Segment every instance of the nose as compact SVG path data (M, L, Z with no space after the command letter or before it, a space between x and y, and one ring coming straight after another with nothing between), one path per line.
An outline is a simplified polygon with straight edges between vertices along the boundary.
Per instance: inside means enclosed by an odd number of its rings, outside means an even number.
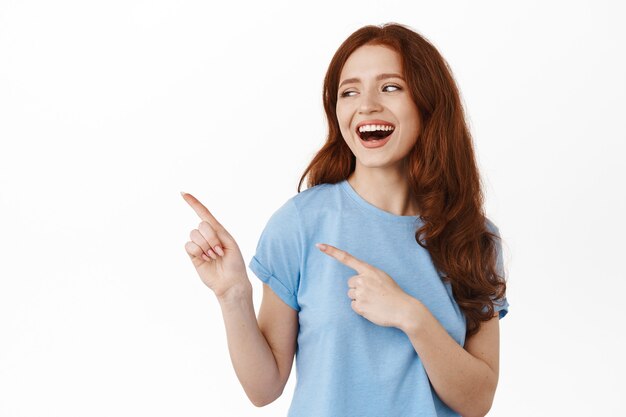
M381 111L382 107L376 94L371 92L363 92L360 97L359 110L360 113L370 113L376 111Z

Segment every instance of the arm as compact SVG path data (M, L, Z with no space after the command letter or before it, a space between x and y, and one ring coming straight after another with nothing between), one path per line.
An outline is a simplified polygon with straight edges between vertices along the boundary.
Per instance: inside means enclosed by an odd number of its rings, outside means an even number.
M445 330L424 304L401 289L393 279L383 271L356 258L347 252L327 244L317 244L321 250L359 273L348 280L349 289L347 294L352 300L351 309L377 325L397 327L406 333L422 362L432 385L438 395L448 406L466 417L484 416L491 406L498 380L499 330L499 322L496 316L487 322L483 322L478 332L461 347Z
M406 333L420 358L436 393L449 407L466 417L484 416L491 408L498 380L499 366L499 321L497 313L490 321L482 322L478 333L465 342L465 349L459 345L425 306L417 299L410 297L401 329Z
M226 330L230 356L237 376L249 399L257 406L262 406L271 402L281 394L289 375L295 351L298 327L298 319L297 312L285 303L266 286L258 322L255 314L252 296L252 286L245 270L244 261L238 246L230 234L215 218L206 207L190 194L183 193L183 197L203 221L190 234L192 241L186 243L185 248L202 280L216 295L220 305ZM265 277L267 273L257 262L253 268Z
M255 406L260 407L272 401L281 394L275 391L281 390L279 370L275 358L267 341L260 329L255 314L252 296L252 286L248 287L233 289L228 296L218 298L223 315L231 360L237 376L247 396Z
M240 289L227 297L218 298L222 312L228 340L228 348L235 372L246 394L255 406L261 407L274 401L281 395L289 377L296 347L296 340L298 332L298 313L287 305L267 285L263 284L263 299L259 313L258 323L255 316L252 298L252 287Z

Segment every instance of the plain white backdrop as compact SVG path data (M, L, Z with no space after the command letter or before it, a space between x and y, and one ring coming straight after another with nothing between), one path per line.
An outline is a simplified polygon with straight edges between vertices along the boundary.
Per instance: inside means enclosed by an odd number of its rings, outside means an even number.
M508 2L338 1L301 4L284 1L212 3L200 1L0 1L0 416L286 416L295 384L295 366L282 398L263 408L253 407L240 386L230 361L220 307L211 290L201 283L183 247L199 220L178 192L194 193L235 237L248 264L260 234L271 214L295 193L302 171L325 140L326 128L321 98L323 76L334 52L348 35L363 25L395 21L409 26L429 39L447 60L461 90L486 192L486 212L499 228L504 242L510 311L501 322L500 381L490 416L622 415L624 360L624 249L626 200L624 187L626 73L624 11L619 1ZM249 270L257 313L262 295L262 282Z

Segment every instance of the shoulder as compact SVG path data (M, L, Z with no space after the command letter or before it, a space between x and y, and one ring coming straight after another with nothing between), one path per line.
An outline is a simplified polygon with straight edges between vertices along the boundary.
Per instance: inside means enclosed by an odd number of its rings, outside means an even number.
M494 234L498 236L499 238L500 234L499 229L495 223L487 217L485 217L485 223L486 227L489 232Z
M268 222L268 229L274 229L284 231L290 230L295 231L310 223L315 223L317 217L324 207L330 204L333 188L333 184L321 184L300 192L285 200L272 214Z
M338 188L339 184L322 183L302 191L293 196L289 200L295 207L303 221L316 218L325 210L331 209L337 205Z
M340 201L338 184L333 184L323 183L299 192L286 200L278 210L274 213L272 221L276 227L283 228L290 228L294 230L298 229L303 239L307 239L328 222L326 220L335 217L337 212L340 208Z
M299 207L306 207L312 205L318 205L323 203L323 199L330 196L334 191L338 184L323 183L301 191L295 195L290 199Z

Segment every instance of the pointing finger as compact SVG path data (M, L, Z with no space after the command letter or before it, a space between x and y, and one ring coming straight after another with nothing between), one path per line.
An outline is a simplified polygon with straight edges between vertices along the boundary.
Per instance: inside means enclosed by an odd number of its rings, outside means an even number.
M204 205L192 195L188 193L181 192L184 199L192 208L201 219L208 222L214 229L221 228L221 225Z
M328 255L336 259L342 263L358 272L359 274L363 272L368 268L369 268L369 264L362 261L345 251L337 248L333 246L326 244L315 244L318 248Z

